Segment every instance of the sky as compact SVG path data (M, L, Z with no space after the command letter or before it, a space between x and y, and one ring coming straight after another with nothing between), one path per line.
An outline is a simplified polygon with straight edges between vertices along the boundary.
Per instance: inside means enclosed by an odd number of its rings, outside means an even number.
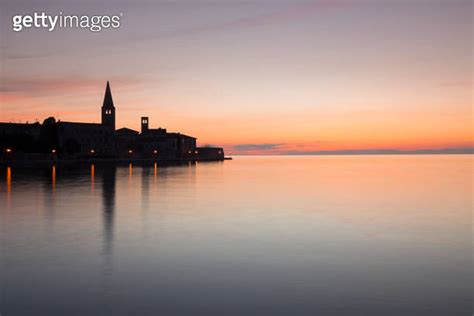
M197 137L199 145L218 145L235 154L302 154L332 151L403 150L474 148L472 111L473 71L473 2L469 0L395 0L233 1L188 0L148 1L46 1L3 0L0 5L0 121L12 122L41 121L50 116L65 121L99 122L106 81L110 80L117 116L117 128L128 127L140 130L140 116L149 116L151 127L159 127ZM122 14L120 28L93 32L77 29L57 29L52 32L42 29L26 29L18 33L12 30L13 15L38 13L57 14L61 11L65 14L85 15Z

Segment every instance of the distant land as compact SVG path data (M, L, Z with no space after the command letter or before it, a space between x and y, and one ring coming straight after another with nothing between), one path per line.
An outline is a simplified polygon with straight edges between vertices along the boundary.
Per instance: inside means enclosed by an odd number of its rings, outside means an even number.
M470 148L453 148L431 149L406 150L392 149L369 149L347 150L331 150L309 151L302 152L300 151L293 151L281 152L277 154L261 154L264 155L414 155L455 154L474 154L474 147ZM244 155L255 155L250 153Z

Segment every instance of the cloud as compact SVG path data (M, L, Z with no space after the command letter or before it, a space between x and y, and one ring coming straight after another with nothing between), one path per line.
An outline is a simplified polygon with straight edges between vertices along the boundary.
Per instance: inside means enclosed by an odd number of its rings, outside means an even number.
M289 151L281 152L278 154L291 155L395 155L418 154L474 154L474 147L457 147L453 148L427 149L404 150L398 149L368 149L346 150L329 150L307 151Z
M283 145L285 144L269 143L264 143L262 144L243 144L235 145L233 146L233 150L238 151L260 151L273 150L277 149Z
M263 143L259 144L241 144L230 146L225 146L226 151L244 155L391 155L434 154L474 154L474 147L468 145L464 147L426 148L414 149L380 148L345 149L328 149L322 150L311 149L311 146L305 146L303 147L298 144L274 143Z
M309 14L314 11L328 8L330 5L335 4L327 0L315 0L307 2L293 5L284 9L273 11L270 12L238 19L225 23L213 25L204 25L204 26L195 28L196 31L215 30L220 30L224 28L245 27L252 27L265 25L271 23L275 23L300 19L302 17Z
M28 52L28 53L23 52L17 53L10 52L6 52L3 57L6 60L19 60L21 61L29 59L44 58L49 57L53 55L52 53L39 52L35 53Z
M140 81L132 79L112 77L103 79L83 78L79 77L73 78L56 77L54 78L28 79L21 79L19 78L0 80L0 111L1 121L30 121L35 118L41 118L51 116L58 118L65 117L71 119L80 117L86 120L88 115L92 117L91 110L95 101L100 103L105 87L106 80L109 78L112 86L112 91L122 91L128 89L134 89Z
M58 77L56 78L30 79L9 79L7 78L0 82L0 93L12 94L29 95L29 96L40 95L56 96L62 92L69 91L77 93L78 90L97 90L98 87L105 88L105 83L108 78L101 79L79 78L66 78ZM140 82L134 79L126 78L110 78L111 86L118 85L122 88L136 85Z
M326 10L343 4L347 0L312 0L293 3L290 5L280 9L271 10L264 13L254 14L244 17L237 18L222 22L210 23L198 25L159 34L154 34L153 38L163 38L181 36L187 36L201 33L214 32L219 32L225 30L229 30L243 28L251 28L263 26L271 24L277 24L300 20L305 17L310 15L315 12ZM243 4L247 5L252 2L243 2ZM273 4L271 2L266 2L266 4ZM149 36L143 39L149 40ZM220 5L223 3L216 2ZM217 4L211 3L212 6Z

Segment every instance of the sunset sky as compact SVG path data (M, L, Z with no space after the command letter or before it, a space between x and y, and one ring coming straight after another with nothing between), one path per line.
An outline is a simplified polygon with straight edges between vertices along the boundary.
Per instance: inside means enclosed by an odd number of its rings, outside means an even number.
M196 136L200 145L219 145L234 153L250 154L305 153L326 150L473 148L472 94L473 88L473 2L469 0L408 0L228 1L79 1L23 1L3 0L0 7L0 121L25 122L42 121L50 115L65 121L99 122L105 84L109 79L117 112L117 127L139 128L141 116L149 116L151 127L161 127ZM39 12L60 13L78 15L123 14L121 28L94 33L86 30L62 29L52 31L30 29L12 32L12 15Z

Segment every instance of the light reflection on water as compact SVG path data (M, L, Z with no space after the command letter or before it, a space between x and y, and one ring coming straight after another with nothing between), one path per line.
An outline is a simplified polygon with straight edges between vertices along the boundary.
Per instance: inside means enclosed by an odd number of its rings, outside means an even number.
M472 156L458 156L346 156L292 157L235 157L233 161L162 167L155 164L118 166L90 165L30 169L4 168L1 185L0 232L1 259L0 282L1 291L0 310L1 315L197 315L471 315L472 282Z

